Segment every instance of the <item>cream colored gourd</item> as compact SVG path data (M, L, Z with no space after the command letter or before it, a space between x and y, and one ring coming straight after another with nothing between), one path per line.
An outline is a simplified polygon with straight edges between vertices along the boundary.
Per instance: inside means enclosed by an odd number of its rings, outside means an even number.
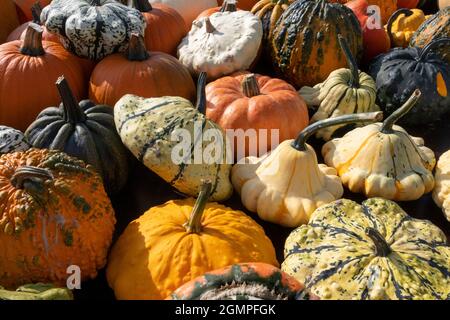
M443 211L448 221L450 221L450 149L440 157L436 167L436 171L435 176L436 186L433 192L433 198L435 202Z
M281 143L277 148L260 158L252 157L245 158L244 162L236 164L232 169L232 182L235 189L241 196L242 202L247 209L258 214L261 219L289 227L295 227L308 222L311 214L316 208L340 198L343 193L342 184L334 169L318 163L314 149L306 143L307 138L318 130L328 126L361 121L366 122L378 121L382 116L382 112L376 112L343 116L318 122L304 129L295 140L287 140Z
M211 8L219 6L216 0L149 0L150 3L162 3L173 8L178 11L185 21L185 22L189 29L192 23L199 14L205 10Z
M198 96L197 107L193 106L190 101L180 97L164 97L147 99L129 94L121 98L114 107L114 118L117 130L124 144L133 154L141 162L171 185L181 192L191 196L197 196L205 179L213 182L213 187L210 200L217 201L225 200L231 196L233 189L229 179L231 166L227 160L225 135L222 129L215 123L205 117L206 101L205 91L206 73L201 73L198 82ZM222 142L222 148L215 154L221 156L216 161L213 154L216 144L209 141L203 136L207 131L216 134L215 138ZM196 150L200 150L200 159L197 154ZM204 155L213 157L208 160Z
M343 182L352 192L363 193L369 197L381 197L392 200L401 201L415 200L433 189L434 183L432 172L435 165L435 159L433 151L424 146L423 139L410 136L404 129L394 124L399 118L407 113L419 99L421 94L417 89L406 103L382 123L371 124L361 128L354 129L341 138L334 139L326 143L321 150L326 164L336 169Z
M302 96L309 107L319 107L310 120L311 123L329 118L334 118L346 114L361 113L375 111L380 111L379 107L375 104L376 98L376 85L374 80L367 74L359 70L355 60L346 42L343 37L339 35L338 39L342 49L346 56L349 68L341 68L332 72L324 82L318 84L313 87L304 86L298 92ZM327 141L330 140L332 135L341 126L333 126L317 131L316 136Z
M201 72L207 72L209 79L215 79L222 76L228 75L234 72L248 69L256 58L258 53L262 38L262 23L258 18L249 12L245 11L238 11L234 12L219 12L214 14L209 17L202 18L193 22L191 30L178 47L178 55L180 62L188 68L192 74L197 75Z

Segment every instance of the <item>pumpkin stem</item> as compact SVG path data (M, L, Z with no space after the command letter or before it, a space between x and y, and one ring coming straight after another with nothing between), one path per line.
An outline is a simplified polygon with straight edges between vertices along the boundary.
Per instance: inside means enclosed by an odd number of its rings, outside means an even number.
M42 11L42 7L39 1L38 1L32 5L31 9L32 17L32 21L37 24L41 24L40 17Z
M349 85L354 88L359 88L360 85L359 80L359 71L358 66L349 47L347 42L343 36L339 34L338 36L338 40L341 48L345 55L350 71L351 69L352 77L349 84Z
M190 215L189 219L185 225L187 233L197 233L201 232L202 227L201 222L202 216L207 202L211 194L212 188L212 184L209 180L207 181L203 181L200 192L193 209Z
M60 76L56 82L57 88L62 101L62 106L64 114L63 118L65 122L74 124L86 121L86 116L80 107L72 92L68 83L64 76Z
M418 61L422 61L428 54L431 51L436 47L444 43L447 43L450 47L450 38L448 37L444 37L435 40L427 44L422 50L418 59Z
M391 253L391 249L383 237L376 229L372 228L368 227L370 228L366 228L365 232L368 237L372 240L375 246L376 250L375 252L377 257L386 257Z
M309 137L319 130L329 127L338 125L342 125L360 122L374 122L381 121L383 117L383 113L380 111L375 112L365 113L360 113L340 116L335 118L330 118L316 122L310 125L303 130L292 144L292 147L299 151L307 151L306 142Z
M244 77L242 84L242 90L245 95L250 98L261 94L259 85L256 78L255 74L249 74Z
M21 49L20 47L20 52L25 55L32 56L41 56L45 54L45 52L42 44L42 40L43 28L37 24L32 22L27 27L24 40Z
M230 0L224 0L220 10L220 12L236 12L237 10L236 1Z
M11 183L15 188L20 189L25 189L25 182L35 182L42 183L45 181L54 179L54 177L48 169L31 166L22 166L17 169L14 173L11 178Z
M406 18L407 17L413 15L413 11L407 8L400 8L392 14L388 20L386 28L386 30L388 34L390 41L392 47L394 43L394 41L392 33L392 25L399 15L404 14Z
M204 115L206 114L206 107L207 103L206 98L206 92L205 88L206 88L207 73L205 72L201 72L198 78L197 85L197 100L196 109L201 113Z
M152 6L148 0L132 0L132 7L136 9L141 12L149 12L153 10Z
M421 95L421 91L418 89L416 89L405 103L388 117L384 122L382 127L380 131L383 133L392 133L393 131L393 125L402 117L406 114L412 109L419 99Z
M214 26L212 24L209 17L205 17L204 19L205 23L205 28L207 33L212 33L216 30Z
M127 59L130 61L144 61L148 59L149 58L149 54L146 47L145 46L144 37L137 33L132 33L130 37L128 50L127 51Z

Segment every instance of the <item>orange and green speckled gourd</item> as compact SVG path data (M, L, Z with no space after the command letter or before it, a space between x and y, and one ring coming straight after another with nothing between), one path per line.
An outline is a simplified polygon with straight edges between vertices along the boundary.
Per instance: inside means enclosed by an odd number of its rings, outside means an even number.
M13 288L28 283L42 282L65 286L68 277L67 268L72 265L80 266L82 280L93 278L97 275L97 270L105 266L108 249L111 243L115 222L114 212L111 203L104 190L101 178L94 170L92 166L86 164L61 152L44 149L31 149L25 152L19 152L2 155L0 159L0 284L7 288Z

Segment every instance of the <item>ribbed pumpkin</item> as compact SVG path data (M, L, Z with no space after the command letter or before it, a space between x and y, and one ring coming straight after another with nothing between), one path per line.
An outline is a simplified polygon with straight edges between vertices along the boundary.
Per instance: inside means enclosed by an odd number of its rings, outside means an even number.
M377 103L387 114L391 114L405 103L415 89L419 89L422 93L422 98L410 112L402 119L402 123L410 125L427 124L434 122L438 120L450 111L450 71L448 63L432 51L441 44L448 47L450 43L450 38L444 38L435 40L422 49L417 47L401 48L395 48L383 55L381 55L374 59L369 69L369 74L375 79L377 87Z
M228 199L233 191L229 178L231 167L228 152L227 140L222 128L205 116L206 108L206 96L205 92L206 74L202 72L198 80L198 95L196 107L189 101L181 97L164 97L147 99L132 95L126 95L119 100L114 108L114 116L116 127L123 142L136 158L180 192L193 196L197 195L204 179L211 180L213 184L211 200L220 201Z
M132 0L133 7L139 10L145 18L146 26L144 38L146 47L151 49L153 51L160 51L175 56L178 45L187 33L188 29L181 15L174 9L168 6L159 3L151 5L148 0Z
M261 263L242 263L209 272L183 285L170 295L169 299L174 300L314 300L318 299L315 295L311 295L304 287L301 283L272 265Z
M136 220L130 223L113 247L109 259L107 270L107 281L118 299L164 299L180 286L207 272L237 263L248 262L261 262L278 266L273 245L264 232L263 228L242 212L233 210L217 203L207 203L212 185L207 182L203 185L197 200L191 199L170 201L150 209Z
M340 4L332 4L324 0L303 0L294 2L283 14L278 21L272 35L271 48L271 54L276 71L294 85L298 87L307 85L312 86L324 81L332 71L347 65L345 56L338 43L338 36L339 32L346 40L354 57L358 60L362 57L362 33L360 25L356 17L350 9Z
M6 290L0 286L0 300L13 301L17 300L21 301L28 300L26 301L45 300L73 300L73 294L69 289L65 288L55 288L54 286L46 284L42 284L29 284L21 286L15 290Z
M433 192L433 198L436 204L442 209L445 216L450 222L450 150L441 155L437 164L436 169L435 178L436 182L436 186Z
M30 24L25 39L6 43L0 46L0 88L0 123L24 131L42 109L50 105L55 105L59 103L60 99L53 82L63 73L70 84L77 100L86 95L86 88L83 71L78 58L72 55L57 43L42 41L42 27L35 24Z
M410 46L423 48L427 45L435 40L446 37L450 39L450 6L442 9L425 21L417 30L413 35L410 42ZM450 46L447 44L441 44L443 45L435 49L436 53L437 53L450 64Z
M6 41L8 36L13 30L19 26L19 21L16 10L13 0L6 0L2 1L0 13L0 45Z
M397 0L367 0L369 5L372 6L378 6L381 18L382 25L386 24L389 18L397 9ZM337 2L342 4L347 3L352 0L329 0L329 2Z
M390 17L386 27L388 33L393 47L408 47L411 39L414 33L421 25L426 19L426 17L421 9L407 9L403 8L398 10Z
M59 107L51 107L44 109L30 126L25 133L28 140L34 147L60 150L93 166L101 176L108 193L115 194L123 188L127 180L128 174L128 153L116 131L112 107L105 105L96 105L87 99L77 103L66 80L62 76L56 83L62 101Z
M5 126L0 125L0 154L15 152L24 151L28 150L31 147L29 143L22 132L16 129Z
M31 11L30 10L33 5L37 4L41 7L44 7L51 3L52 0L14 0L15 3L18 9L19 15L20 18L22 22L33 20L33 15Z
M177 59L163 52L147 52L143 38L137 34L132 34L131 36L128 50L126 54L118 53L107 57L98 63L92 73L89 88L89 98L95 103L113 106L120 98L126 94L133 94L148 98L154 97L171 96L179 96L191 100L195 98L195 85L189 72Z
M0 202L3 209L0 215L0 283L8 289L13 289L23 284L40 282L51 283L60 286L66 286L67 268L75 264L81 269L81 280L93 279L105 264L108 249L112 239L115 221L114 213L111 203L104 190L101 178L92 167L77 159L68 156L62 152L43 149L31 149L27 151L5 154L0 157Z
M434 300L448 299L450 292L450 251L445 234L429 221L416 219L407 214L394 202L380 198L373 198L365 201L360 205L350 200L342 199L321 207L314 212L308 225L302 226L292 232L286 241L284 253L285 259L282 265L282 270L304 283L307 289L322 299L345 300L417 300L421 299Z

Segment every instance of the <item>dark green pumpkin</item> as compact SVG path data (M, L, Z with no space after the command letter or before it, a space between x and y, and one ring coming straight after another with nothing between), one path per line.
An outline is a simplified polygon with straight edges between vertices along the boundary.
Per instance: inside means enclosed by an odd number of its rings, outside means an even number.
M410 46L414 47L418 47L422 48L433 41L441 38L450 37L450 6L444 9L440 10L430 18L423 22L421 26L416 31L413 35L410 42ZM450 45L443 43L442 45L438 46L435 50L438 54L450 64Z
M96 105L88 100L83 100L78 105L65 79L61 76L56 84L62 100L59 107L50 107L42 111L26 131L25 136L34 147L60 150L70 155L83 160L94 167L103 177L105 188L109 194L114 194L121 190L128 178L128 152L123 145L115 127L113 112L113 108L105 105Z
M275 68L279 75L298 87L305 86L313 86L325 80L331 72L337 69L347 67L347 62L345 56L340 47L337 35L341 34L347 42L353 55L358 61L361 57L363 46L362 31L357 18L349 7L336 3L329 3L324 0L298 0L290 5L278 21L272 35L272 39L270 47L271 55Z
M435 47L443 44L449 47L450 39L447 38L434 41L422 49L414 47L410 48L395 48L383 55L378 56L370 66L369 73L376 80L377 92L377 101L387 114L390 114L405 103L415 89L420 89L422 96L418 103L415 106L400 122L407 125L426 124L439 120L442 116L450 111L450 72L449 65L440 56L432 52Z

